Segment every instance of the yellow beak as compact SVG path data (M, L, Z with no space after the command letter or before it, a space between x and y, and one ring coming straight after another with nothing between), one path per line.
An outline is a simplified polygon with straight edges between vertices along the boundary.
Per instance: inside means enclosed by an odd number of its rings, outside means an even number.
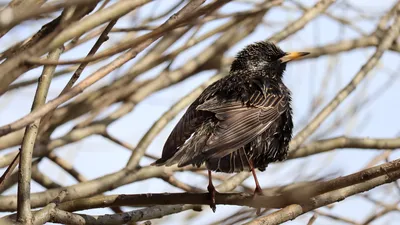
M307 55L311 53L308 52L291 52L287 54L279 59L281 63L285 63L302 57Z

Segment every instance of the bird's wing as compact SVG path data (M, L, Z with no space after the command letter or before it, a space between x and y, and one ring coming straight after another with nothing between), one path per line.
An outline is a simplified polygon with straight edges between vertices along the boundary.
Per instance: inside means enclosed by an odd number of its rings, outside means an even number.
M167 160L174 156L176 152L178 152L180 146L182 146L185 142L200 125L208 118L212 117L213 113L206 111L199 111L195 109L198 104L196 100L187 110L172 131L169 136L165 143L163 148L162 157L153 164L158 165L164 165Z
M222 103L215 98L209 100L197 107L197 110L213 112L218 120L217 126L214 131L208 139L202 153L207 158L219 158L228 154L253 140L257 136L263 132L282 115L285 111L289 102L285 95L278 95L257 93L249 99L248 106L244 105L240 100L231 100L223 102Z
M198 98L190 105L185 113L170 134L164 145L162 155L160 159L153 163L155 165L164 165L169 160L177 153L188 138L208 119L213 117L214 113L207 111L202 111L196 110L197 106L213 96L218 90L218 81L212 84L206 88Z

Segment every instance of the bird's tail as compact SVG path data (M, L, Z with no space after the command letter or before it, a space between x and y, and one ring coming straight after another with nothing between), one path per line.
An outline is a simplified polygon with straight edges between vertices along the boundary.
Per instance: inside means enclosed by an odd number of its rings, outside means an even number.
M161 158L159 159L154 162L149 165L151 166L164 166L165 165L167 160L163 158Z
M155 165L161 165L170 166L178 163L178 167L183 167L192 164L199 167L200 165L204 163L207 158L203 151L205 147L207 141L211 134L212 126L211 124L203 124L198 131L193 134L179 149L172 157L166 160L160 159L153 163Z

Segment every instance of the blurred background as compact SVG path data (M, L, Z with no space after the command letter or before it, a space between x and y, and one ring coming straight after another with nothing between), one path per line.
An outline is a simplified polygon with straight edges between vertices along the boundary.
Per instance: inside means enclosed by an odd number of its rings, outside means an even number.
M31 189L32 193L82 183L119 171L125 167L132 154L140 159L138 166L145 168L161 155L164 142L186 108L201 91L199 87L213 77L226 75L231 61L237 52L247 45L260 40L274 40L285 51L311 51L310 57L288 64L284 79L293 96L295 134L311 123L315 117L354 77L375 51L381 36L393 21L396 0L319 1L327 10L318 9L317 1L296 0L278 1L227 0L213 10L186 21L177 28L166 31L134 58L111 72L77 96L60 105L45 122L41 122L34 152ZM400 94L399 70L400 66L398 47L384 53L378 63L356 87L304 142L305 146L316 141L343 136L362 138L395 138L399 136ZM264 172L257 172L261 185L265 189L299 182L333 178L354 173L366 168L399 158L400 154L394 149L373 149L342 148L320 153L291 158L284 162L271 164ZM308 224L313 214L317 217L313 224L399 224L399 183L391 183L307 213L285 224ZM139 47L138 38L151 32L191 1L153 0L133 9L119 19L98 51L106 51L131 42L127 49ZM206 190L207 184L206 170L177 171L168 169L160 174L149 175L123 183L119 183L96 194L130 194ZM26 70L11 83L0 99L0 126L6 125L30 113L42 66ZM240 224L257 218L255 210L248 207L218 205L215 213L206 205L201 212L191 210L151 220L152 224ZM0 46L3 63L21 52L8 53L11 47L21 48L45 24L57 18L66 7L36 15L23 20L1 37ZM84 58L93 46L106 26L108 21L65 41L60 61ZM0 137L0 174L4 172L21 144L23 130ZM48 93L47 101L58 97L79 64L58 65ZM77 84L126 52L120 51L89 64L80 75ZM15 171L1 190L0 203L3 195L17 195L17 177ZM107 9L123 1L98 1L94 9L80 20ZM243 183L238 183L235 192L252 191L255 182L246 174ZM116 213L108 208L84 210L79 213L95 215ZM220 184L236 174L215 173L214 184ZM43 7L58 1L36 1ZM68 28L79 25L79 19L64 26ZM131 207L120 207L123 212L137 210ZM11 1L0 1L6 10ZM202 7L216 2L207 0ZM263 216L275 210L264 210ZM3 10L0 19L4 20L6 15ZM8 215L7 209L0 216ZM301 26L293 27L296 22ZM47 129L41 126L47 123Z

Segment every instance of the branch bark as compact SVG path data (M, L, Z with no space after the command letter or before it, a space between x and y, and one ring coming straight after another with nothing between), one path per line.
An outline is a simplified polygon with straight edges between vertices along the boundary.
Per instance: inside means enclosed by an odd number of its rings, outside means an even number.
M31 124L27 126L24 137L22 143L20 157L20 162L18 184L18 221L28 224L32 223L31 207L30 202L30 187L31 177L32 155L35 142L37 136L38 128L40 124L40 119L37 119ZM45 104L48 92L55 68L54 66L46 66L43 70L38 86L33 103L32 107L32 111L40 107ZM63 49L59 48L50 53L48 57L52 59L58 59L62 53Z

